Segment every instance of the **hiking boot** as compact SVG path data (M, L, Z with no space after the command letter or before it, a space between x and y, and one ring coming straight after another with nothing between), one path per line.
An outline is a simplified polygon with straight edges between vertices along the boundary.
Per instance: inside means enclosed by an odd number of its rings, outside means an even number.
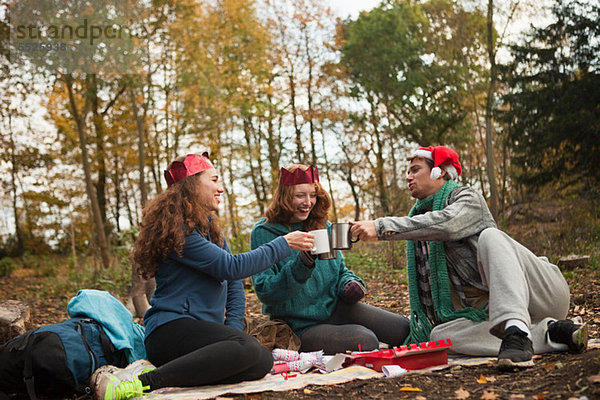
M90 382L94 390L97 399L102 400L125 400L140 396L149 391L149 386L144 387L138 376L142 371L139 364L129 369L123 369L108 365L103 366L97 369L92 375Z
M548 323L547 333L550 340L556 343L561 343L567 345L570 352L575 353L580 353L586 350L587 346L589 331L588 325L584 323L576 323L572 320L560 320Z
M532 342L528 337L526 333L522 331L517 327L511 325L505 332L499 352L497 365L498 369L506 371L512 370L514 368L525 368L535 366L532 360L533 354L533 349Z
M130 364L123 369L119 369L115 374L119 379L124 380L130 380L134 378L138 378L139 375L149 372L157 368L154 365L148 361L143 359L139 359Z

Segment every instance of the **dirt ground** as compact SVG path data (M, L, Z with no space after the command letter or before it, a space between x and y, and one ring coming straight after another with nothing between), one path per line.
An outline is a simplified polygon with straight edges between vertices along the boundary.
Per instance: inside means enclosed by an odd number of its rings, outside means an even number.
M507 399L600 399L600 349L589 349L581 354L555 353L536 356L534 368L512 372L498 372L493 364L470 367L458 366L439 371L420 374L410 374L399 377L349 382L341 385L323 386L312 386L302 389L283 393L268 392L246 396L227 396L235 400L300 399L336 398L350 399L480 399L484 400ZM569 317L580 316L590 325L590 338L598 338L600 327L600 285L596 271L574 271L575 278L567 279L572 287L572 303ZM407 286L373 280L367 280L369 291L366 302L395 312L408 314ZM247 311L249 315L257 317L261 310L256 298L251 292L247 297Z
M600 399L600 349L590 349L582 354L555 353L543 355L535 360L536 366L530 369L508 373L499 373L492 364L472 367L458 366L435 372L405 375L400 377L348 382L344 384L328 386L309 386L303 389L286 392L266 392L247 395L229 395L224 398L242 400L344 398L349 399L526 399ZM63 304L72 295L40 295L39 290L43 285L27 270L17 270L11 278L0 278L0 299L20 299L31 305L32 326L57 322L66 316ZM600 327L600 290L599 273L592 270L579 270L569 274L573 278L567 278L572 288L572 302L570 316L581 316L589 323L591 338L598 338ZM366 302L394 312L407 313L407 287L394 279L366 279L369 289ZM253 292L247 295L247 315L251 318L260 318L260 306Z

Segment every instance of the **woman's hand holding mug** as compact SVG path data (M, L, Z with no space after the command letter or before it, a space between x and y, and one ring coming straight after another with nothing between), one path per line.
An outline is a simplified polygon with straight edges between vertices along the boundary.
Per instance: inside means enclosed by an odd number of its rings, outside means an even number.
M291 249L295 250L304 251L309 251L312 249L314 242L314 234L309 232L297 231L293 231L283 236L286 240Z

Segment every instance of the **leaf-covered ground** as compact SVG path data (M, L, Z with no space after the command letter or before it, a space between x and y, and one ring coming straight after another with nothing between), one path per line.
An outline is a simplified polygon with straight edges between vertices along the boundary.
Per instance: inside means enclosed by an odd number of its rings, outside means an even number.
M440 371L421 374L411 374L400 377L349 382L345 384L328 386L313 386L289 392L267 392L241 396L227 396L234 399L315 399L319 398L370 399L584 399L600 398L600 349L591 349L582 354L557 353L544 355L536 359L536 366L532 369L511 373L500 373L491 365L468 367L454 367ZM57 322L64 318L66 301L74 294L42 293L46 290L42 277L37 277L29 270L16 270L12 278L0 278L0 298L25 300L31 305L32 325L38 325ZM580 270L573 273L576 277L569 279L571 285L578 289L572 296L571 316L579 315L590 324L591 337L598 338L600 328L600 283L596 272L592 270ZM390 274L390 279L367 279L369 294L365 300L369 303L399 313L407 313L406 287ZM248 317L260 318L260 306L254 293L247 293Z
M246 395L226 396L236 400L341 398L346 399L578 399L600 399L600 349L590 349L582 354L554 353L537 357L535 368L509 373L498 372L492 364L469 367L454 367L439 371L420 374L410 374L399 377L349 382L345 384L328 386L310 386L300 390L285 392L268 392ZM597 257L599 239L597 222L589 225L589 214L569 214L564 206L554 209L531 206L514 215L513 220L521 220L518 227L512 226L511 234L537 254L557 256L591 249L592 257ZM42 273L44 269L18 268L10 276L0 278L0 299L15 299L27 302L31 306L32 326L58 322L65 318L67 301L77 293L73 288L81 285L69 281L70 274L59 267L51 274ZM372 253L390 251L380 244L374 244L363 258L346 254L347 263L366 281L369 289L365 302L391 311L408 314L406 278L401 270L372 262ZM587 267L564 272L571 289L571 304L569 317L580 316L590 325L590 338L600 338L600 271L596 268ZM264 318L260 312L260 303L250 291L247 295L247 317L252 318ZM568 234L574 236L571 241L564 237Z
M457 366L445 370L421 374L410 374L399 377L350 382L342 385L324 386L310 386L304 389L284 393L270 392L257 394L250 396L231 396L236 400L244 398L261 399L315 399L319 398L368 399L535 399L600 399L600 349L590 349L582 354L556 353L542 355L535 359L535 368L509 373L500 373L493 364L470 367ZM590 326L590 337L598 338L600 327L600 283L596 271L574 271L577 278L569 279L571 286L577 286L577 292L572 294L572 304L570 317L580 315ZM400 313L407 313L406 287L401 284L369 280L368 284L370 293L366 300L368 303ZM248 311L253 314L261 311L254 294L248 294Z

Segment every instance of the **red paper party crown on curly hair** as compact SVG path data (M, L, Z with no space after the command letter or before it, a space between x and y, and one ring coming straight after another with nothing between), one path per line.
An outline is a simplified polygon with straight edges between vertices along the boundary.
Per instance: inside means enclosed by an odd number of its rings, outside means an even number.
M287 186L290 185L294 185L306 183L312 183L319 182L318 171L316 166L310 166L305 172L301 168L297 168L294 172L290 172L285 168L281 167L280 173L279 184Z
M190 154L186 155L183 161L176 161L172 162L168 170L164 170L164 176L169 187L185 178L196 174L208 169L213 168L213 166L209 158L208 152L204 152L201 156L194 154Z

